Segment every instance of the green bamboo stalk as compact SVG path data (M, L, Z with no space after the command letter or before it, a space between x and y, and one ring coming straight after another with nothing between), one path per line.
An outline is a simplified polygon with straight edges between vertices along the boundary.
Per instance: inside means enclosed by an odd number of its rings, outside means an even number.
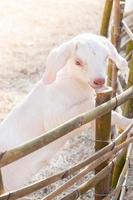
M120 50L121 34L121 26L123 17L124 9L124 5L125 7L124 0L121 4L120 0L115 0L114 3L114 7L113 24L111 34L111 41L118 51ZM111 61L109 61L108 70L108 79L107 83L110 87L111 85L113 89L113 96L117 95L116 94L117 86L117 74L118 70L115 64Z
M129 98L133 97L133 86L132 86L121 94L116 97L105 103L103 105L93 109L90 111L82 114L68 121L56 128L43 134L40 136L13 149L0 153L0 167L2 167L33 152L43 147L61 137L87 123L95 119L96 118L101 116L107 113L116 107L122 104L128 100Z
M120 44L120 40L121 28L120 28L122 17L121 11L120 0L115 0L114 3L114 9L113 22L111 40L113 44L116 48L118 50L119 50ZM110 70L112 70L112 72L110 72L112 76L112 83L111 85L113 89L113 96L117 95L116 94L117 86L117 74L118 70L115 64L113 63L112 62L112 66Z
M131 51L132 54L133 48L133 41L131 39L130 42L129 40L127 44L126 47L127 45L126 51L126 55L129 55Z
M95 124L96 122L96 129L95 134L96 132L95 139L96 137L95 147L95 151L98 151L107 145L108 145L111 140L111 112L108 113L101 117L96 119ZM106 194L110 193L110 191L111 175L109 174L101 181L103 182L98 183L95 187L95 200L100 200L104 197L102 195L102 197L98 195L98 197L96 194L104 193ZM101 92L97 92L96 102L96 106L100 105L105 102L111 99L112 93L112 88L107 88L109 89L104 90ZM108 165L109 161L110 160L107 160L104 162L95 169L95 174L96 174L101 171L104 167Z
M133 99L129 99L124 105L124 108L123 115L129 118L132 118L133 116ZM132 56L131 60L129 64L129 70L130 68L129 73L128 84L128 88L133 85L133 53Z
M113 1L114 0L106 0L103 13L101 25L100 31L100 35L107 37L108 37L108 30L110 19L112 9Z
M66 170L56 174L46 179L41 180L24 187L19 189L20 190L13 191L9 193L3 194L4 195L0 196L0 200L6 200L10 198L10 200L17 199L36 191L37 190L47 186L57 181L65 178L73 174L79 170L95 161L100 158L103 158L104 155L110 152L111 153L112 153L111 155L115 153L121 149L114 149L117 144L118 144L126 138L129 132L133 126L133 123L131 123L122 133L121 135L120 135L112 142L107 146L106 146L102 149L99 151L95 153L90 157L81 162L74 166Z
M126 158L126 154L127 150L125 150L125 152L117 162L115 167L114 169L112 181L112 187L115 188L117 184L119 177L124 166ZM127 117L132 118L133 116L133 100L132 98L128 100L124 105L123 115ZM133 55L131 60L130 67L129 76L128 83L128 87L129 87L133 85Z

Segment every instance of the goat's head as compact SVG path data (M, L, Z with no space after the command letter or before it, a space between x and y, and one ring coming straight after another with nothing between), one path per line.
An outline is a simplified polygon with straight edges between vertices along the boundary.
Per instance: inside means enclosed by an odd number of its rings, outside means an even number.
M127 62L120 56L114 47L107 39L100 36L92 35L87 34L89 35L87 37L83 36L77 37L69 42L65 43L51 52L48 58L46 69L46 72L44 76L44 80L48 83L49 83L55 80L57 72L60 71L58 74L60 75L65 72L71 77L78 79L83 82L85 83L89 83L91 87L95 88L94 89L103 87L104 84L106 80L107 72L108 60L109 58L113 60L116 64L120 70L124 71L124 73L128 70L127 66ZM59 70L62 69L61 71Z

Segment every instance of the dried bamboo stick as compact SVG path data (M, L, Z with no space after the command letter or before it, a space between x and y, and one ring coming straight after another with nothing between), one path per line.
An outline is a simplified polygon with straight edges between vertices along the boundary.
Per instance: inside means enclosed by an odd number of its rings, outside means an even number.
M115 197L118 196L119 192L120 194L121 188L122 187L118 187L114 189L108 196L103 199L104 200L109 200L113 199L114 200Z
M127 180L128 175L128 171L127 171L129 167L130 157L132 146L132 144L129 144L129 146L127 156L125 165L121 174L119 178L119 180L115 189L112 193L102 200L110 200L110 196L111 198L112 196L113 200L117 200L118 198L119 197L119 200L123 200L124 199L125 189L126 189L125 187ZM121 195L119 194L121 193ZM120 195L120 198L119 196Z
M102 35L106 37L108 36L108 30L110 19L112 9L113 1L114 0L106 0L103 13L101 25L100 31L100 35Z
M101 116L109 112L109 111L122 104L130 98L133 97L133 87L130 87L130 88L123 92L123 94L118 95L116 99L116 97L113 98L109 101L103 104L103 105L91 110L91 111L84 113L68 121L56 128L36 138L17 147L8 151L2 152L0 155L0 167L2 167L10 163L27 155L43 147L61 137L65 135L75 129L95 119L96 118Z
M79 170L87 165L91 164L93 162L99 158L99 157L101 158L107 153L108 153L114 149L116 145L122 141L126 137L133 126L133 123L132 123L123 131L124 132L120 135L112 142L107 146L102 149L87 159L72 167L67 170L66 170L48 178L34 183L15 191L11 191L10 193L2 194L4 195L0 196L0 200L11 200L19 198L29 194L36 191L37 190L47 186L57 181L58 180L65 178Z
M95 134L96 141L95 144L95 151L98 151L110 143L108 142L111 141L111 112L110 112L104 115L99 118L96 119L95 124L96 124L95 127L96 127ZM95 196L95 200L99 200L103 199L104 196L97 196L96 194L104 193L106 194L110 193L110 192L111 174L108 174L102 181L95 186ZM100 105L105 102L111 99L112 93L112 88L110 88L105 90L104 90L100 92L97 92L96 101L96 106ZM96 174L101 171L104 167L108 165L109 161L110 160L106 160L106 161L99 165L98 166L95 170L95 174Z
M65 190L70 187L75 183L80 180L80 179L91 171L97 168L97 166L101 165L101 163L102 163L110 158L114 157L118 152L119 151L120 151L122 147L127 148L127 147L129 143L129 140L127 144L125 141L125 143L116 147L112 150L95 161L91 163L88 167L83 170L78 174L65 183L54 191L42 199L43 200L51 200L55 197L60 194ZM100 193L96 193L98 194L102 193L105 194L105 192L103 189L101 193L101 190ZM98 174L100 172L99 170ZM133 142L133 137L132 140ZM102 198L104 197L103 195ZM97 192L99 192L98 190Z
M75 190L69 194L67 195L63 198L60 200L75 200L77 199L86 192L92 188L104 178L111 172L116 161L123 152L122 150L113 161L112 161L103 169L91 179L83 184Z
M122 22L124 28L130 39L131 40L133 41L133 33L132 32L124 20Z
M122 186L121 193L119 199L120 200L124 200L125 195L126 191L126 187L128 176L128 170L125 176L125 179Z

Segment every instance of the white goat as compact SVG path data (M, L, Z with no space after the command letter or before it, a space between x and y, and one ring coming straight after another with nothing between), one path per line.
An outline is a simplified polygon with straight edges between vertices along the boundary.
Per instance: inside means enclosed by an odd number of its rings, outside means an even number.
M42 79L35 86L24 102L17 106L1 124L0 129L0 152L11 149L57 126L71 118L94 107L95 101L95 89L103 87L106 79L107 63L108 58L111 58L117 65L124 75L126 74L128 69L126 61L119 55L113 46L106 38L91 34L82 34L53 50L50 54L47 62L46 71ZM15 189L21 186L40 168L48 162L55 153L66 141L74 132L78 133L79 129L77 129L66 136L27 156L11 164L2 168L2 173L5 187L7 190L11 189ZM124 128L129 124L130 120L125 118L114 112L114 123L118 123L119 126Z

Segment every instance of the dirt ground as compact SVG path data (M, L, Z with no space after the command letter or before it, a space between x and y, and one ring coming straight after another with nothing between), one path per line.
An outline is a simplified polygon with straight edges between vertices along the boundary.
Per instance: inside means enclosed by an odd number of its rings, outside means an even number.
M82 32L87 32L98 33L104 0L45 0L4 0L5 1L0 0L0 120L3 120L7 114L16 104L22 100L40 78L45 70L45 64L48 53L54 47ZM46 168L41 170L32 180L38 180L39 178L43 178L76 163L87 156L92 154L94 148L94 143L91 142L92 136L87 133L82 133L81 135L69 141L60 153ZM38 200L61 184L61 182L47 189L46 188L25 199ZM79 199L86 200L93 199L93 194L92 191ZM93 175L90 173L89 177ZM84 178L87 179L88 175Z

